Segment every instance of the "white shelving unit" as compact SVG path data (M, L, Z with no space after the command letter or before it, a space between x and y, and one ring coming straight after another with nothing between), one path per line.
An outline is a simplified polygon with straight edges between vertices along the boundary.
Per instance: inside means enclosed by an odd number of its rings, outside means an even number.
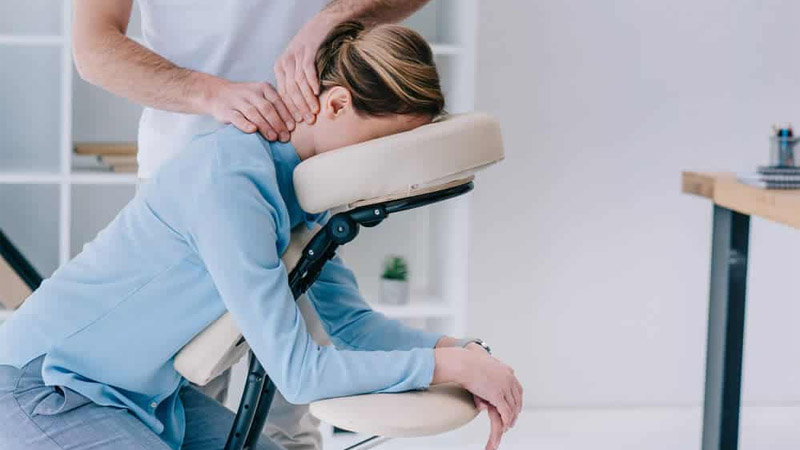
M74 141L135 141L140 108L84 82L76 74L72 58L70 31L72 10L70 1L59 2L62 8L55 8L51 0L31 0L24 2L4 2L0 8L0 16L14 17L14 21L0 21L0 116L5 120L0 125L0 226L45 277L80 251L135 193L136 176L74 169L72 149ZM367 300L377 298L381 265L386 255L399 253L409 261L413 294L410 304L401 306L373 305L385 314L434 330L455 335L464 335L468 273L469 195L442 204L393 216L378 228L362 230L360 237L342 250L343 256L356 273ZM447 97L448 112L470 111L474 106L474 79L477 0L434 0L406 22L431 41ZM138 10L134 8L129 34L140 36Z

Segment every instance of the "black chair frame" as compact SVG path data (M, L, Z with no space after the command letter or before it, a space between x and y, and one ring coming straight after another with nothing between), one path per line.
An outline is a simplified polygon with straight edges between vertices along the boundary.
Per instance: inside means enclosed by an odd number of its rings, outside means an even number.
M361 207L334 215L306 246L300 259L289 275L289 284L295 300L308 290L320 274L325 263L334 257L338 247L352 241L357 235L361 226L370 227L376 226L391 214L421 207L456 197L467 193L473 189L472 180L468 182L441 190L409 197ZM255 447L264 427L275 392L275 386L268 376L265 369L250 350L248 375L238 410L224 450L251 450Z

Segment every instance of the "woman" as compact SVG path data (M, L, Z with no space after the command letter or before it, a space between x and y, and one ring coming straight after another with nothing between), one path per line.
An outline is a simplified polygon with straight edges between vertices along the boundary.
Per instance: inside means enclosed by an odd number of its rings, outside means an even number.
M325 217L303 213L293 192L292 171L301 160L343 146L403 131L428 123L442 112L444 102L430 48L417 33L394 25L367 29L354 21L337 26L318 50L316 63L322 87L321 110L315 125L299 124L289 144L269 143L256 134L244 134L231 126L198 139L161 170L82 252L48 279L0 330L0 448L42 450L221 449L233 420L231 412L193 388L173 368L172 359L178 350L227 309L280 391L290 402L305 403L324 398L372 392L398 392L446 382L458 382L475 395L477 403L488 408L493 424L488 448L496 448L502 433L513 424L522 404L522 389L511 370L473 343L462 349L456 339L412 329L371 311L360 296L352 273L337 258L328 263L309 295L336 347L321 347L311 340L288 287L286 271L280 260L294 226L323 221ZM262 448L275 448L263 438Z

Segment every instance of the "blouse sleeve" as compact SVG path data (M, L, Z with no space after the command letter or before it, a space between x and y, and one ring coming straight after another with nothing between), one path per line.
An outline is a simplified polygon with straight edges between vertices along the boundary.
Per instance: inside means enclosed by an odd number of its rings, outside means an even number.
M341 258L336 257L326 263L318 279L312 286L308 295L319 315L324 327L336 347L360 350L408 350L416 348L433 348L442 335L412 328L396 320L390 319L370 308L361 295L353 272L345 266Z
M382 351L352 351L319 346L312 340L288 286L287 274L279 255L279 249L286 244L288 218L275 179L274 166L217 170L198 191L201 195L193 199L193 212L188 219L189 239L209 273L223 301L252 349L287 400L293 403L307 403L318 399L374 392L397 392L427 387L432 379L434 366L433 349L401 345L408 350ZM382 336L379 347L386 350L411 335L404 331L378 332L373 329L384 320L372 318L366 321L368 332L359 337L357 318L365 316L362 306L341 309L354 318L333 321L334 310L323 309L329 320L341 329L334 333L357 345L363 345L369 335ZM334 288L336 292L345 293L344 301L358 305L349 288ZM328 276L334 279L345 275L335 266ZM427 339L413 338L414 344L429 347Z

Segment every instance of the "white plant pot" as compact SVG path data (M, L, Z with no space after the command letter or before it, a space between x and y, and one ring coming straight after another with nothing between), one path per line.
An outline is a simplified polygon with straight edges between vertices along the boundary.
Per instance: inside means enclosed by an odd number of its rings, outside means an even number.
M381 303L395 305L401 305L409 303L410 296L409 293L409 285L408 281L385 279L381 279L381 296L380 294Z

